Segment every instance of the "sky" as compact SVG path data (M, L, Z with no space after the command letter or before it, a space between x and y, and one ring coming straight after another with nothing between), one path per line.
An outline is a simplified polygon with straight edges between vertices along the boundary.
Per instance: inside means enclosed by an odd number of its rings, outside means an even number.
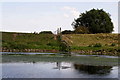
M57 29L57 28L61 27L63 32L63 30L73 30L73 26L71 26L71 25L75 18L76 19L77 19L81 13L88 11L94 8L97 9L102 9L108 13L111 14L111 18L114 25L114 33L118 33L118 4L117 0L116 2L86 2L67 2L69 1L63 2L9 2L5 1L7 2L1 2L0 5L0 14L1 20L0 28L2 31L13 32L33 32L48 31L52 31L54 34Z

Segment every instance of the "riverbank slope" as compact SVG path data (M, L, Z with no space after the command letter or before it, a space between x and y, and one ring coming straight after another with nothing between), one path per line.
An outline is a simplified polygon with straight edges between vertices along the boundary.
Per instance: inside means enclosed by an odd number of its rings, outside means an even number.
M2 43L2 47L1 51L6 52L58 52L59 50L59 45L56 39L56 35L52 34L45 34L29 33L6 32L2 32L2 40L1 38ZM66 41L71 47L71 51L74 52L82 54L101 54L99 55L104 54L117 55L118 51L119 53L118 46L118 34L64 34L63 36L62 34L62 39Z

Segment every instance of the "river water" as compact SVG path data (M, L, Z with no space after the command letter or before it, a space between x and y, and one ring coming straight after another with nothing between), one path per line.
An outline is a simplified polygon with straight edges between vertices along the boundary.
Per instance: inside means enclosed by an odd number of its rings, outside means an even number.
M3 63L2 66L2 77L5 78L118 78L118 67L116 66L94 66L79 64L63 62L40 62L38 63Z
M118 66L116 65L91 65L87 63L84 64L84 63L81 58L78 62L72 61L72 58L69 59L71 60L57 60L62 58L58 58L53 61L49 61L48 56L47 57L48 60L46 61L47 60L43 61L45 60L40 60L38 59L42 57L37 57L39 56L32 58L32 57L32 56L28 58L26 55L21 56L20 58L17 56L9 55L11 56L5 57L8 55L5 55L3 60L4 62L2 64L2 78L118 78ZM14 61L17 59L22 59L18 61ZM31 60L33 61L29 61L31 58L33 59ZM98 57L94 59L99 59ZM69 58L63 57L67 59ZM76 60L78 58L77 56ZM11 60L13 61L10 61ZM89 63L89 60L88 61Z

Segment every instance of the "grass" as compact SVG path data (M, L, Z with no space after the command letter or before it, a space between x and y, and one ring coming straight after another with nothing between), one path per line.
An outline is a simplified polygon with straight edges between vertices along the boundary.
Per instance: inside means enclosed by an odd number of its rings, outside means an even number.
M67 40L68 43L72 46L90 46L88 45L99 43L103 45L111 45L113 43L118 44L118 34L107 34L103 33L105 34L69 34L63 35L63 39Z
M98 47L94 47L82 46L72 46L72 48L71 46L72 50L104 50L102 49L107 50L109 50L118 49L117 45L116 47L108 46Z
M62 36L63 40L64 40L71 46L71 50L74 51L79 50L77 51L82 50L87 50L85 51L89 50L94 51L98 50L98 51L102 50L108 52L112 52L112 53L116 51L117 49L117 52L119 48L120 49L118 46L119 45L118 40L119 36L118 38L118 34L114 34L108 33L109 34L103 33L99 34L66 34Z
M51 49L59 50L59 46L57 40L54 39L54 34L41 34L27 33L23 33L7 32L2 32L2 46L7 48L8 49L48 49L53 50ZM77 50L104 50L102 49L107 50L111 50L118 49L118 34L107 34L103 33L105 34L68 34L62 35L62 39L66 41L71 47L72 51ZM94 45L98 44L101 46L96 46Z
M10 49L24 49L28 48L29 49L58 49L58 45L56 40L54 40L54 35L52 34L40 34L26 33L13 33L3 32L2 35L2 44L3 42L2 46L7 48Z

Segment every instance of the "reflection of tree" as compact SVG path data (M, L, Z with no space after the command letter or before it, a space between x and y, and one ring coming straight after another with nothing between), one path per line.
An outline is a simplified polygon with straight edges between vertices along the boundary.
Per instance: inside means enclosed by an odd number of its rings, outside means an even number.
M81 72L82 71L83 71L89 74L105 74L110 73L112 66L96 66L86 65L78 64L74 64L75 69Z

